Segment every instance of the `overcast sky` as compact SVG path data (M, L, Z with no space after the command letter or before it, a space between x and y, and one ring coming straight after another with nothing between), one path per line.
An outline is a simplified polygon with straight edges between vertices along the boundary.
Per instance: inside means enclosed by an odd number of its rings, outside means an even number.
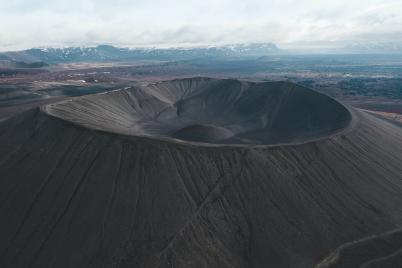
M402 0L248 0L205 0L201 1L183 0L21 0L0 0L0 50L5 50L47 46L79 46L103 44L109 44L125 46L185 46L248 42L273 42L282 47L291 47L316 46L320 47L335 46L357 42L402 42Z

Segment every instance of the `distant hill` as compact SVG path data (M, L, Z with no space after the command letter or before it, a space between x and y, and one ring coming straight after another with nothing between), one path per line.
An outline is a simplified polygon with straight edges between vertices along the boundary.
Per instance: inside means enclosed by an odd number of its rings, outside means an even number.
M401 43L389 42L360 42L356 43L350 44L341 49L342 51L350 53L365 54L402 54L402 45Z
M0 54L0 59L8 59L13 61L26 62L43 62L52 64L57 63L85 61L108 61L141 60L163 60L188 59L208 57L258 57L273 53L277 53L281 50L275 45L270 43L253 43L251 44L238 44L208 47L201 47L185 48L181 47L175 48L122 48L106 45L100 45L96 47L79 47L57 48L35 48L22 51L12 52L7 52Z
M0 68L23 68L21 69L30 68L39 68L43 67L48 66L48 64L44 62L40 61L30 62L19 61L9 60L4 60L0 58Z

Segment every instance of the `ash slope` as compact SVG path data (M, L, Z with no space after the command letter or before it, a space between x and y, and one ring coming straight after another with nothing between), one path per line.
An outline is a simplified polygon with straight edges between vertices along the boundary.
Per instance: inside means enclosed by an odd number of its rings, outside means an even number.
M240 267L313 267L330 252L343 243L396 228L402 224L402 130L373 116L353 110L354 127L307 143L272 146L225 146L178 142L172 140L123 135L97 130L34 110L0 124L0 267L9 267Z
M152 136L210 143L231 144L267 144L284 143L314 139L331 134L347 126L350 121L350 112L333 99L300 86L284 82L251 83L234 80L199 78L194 78L162 82L153 84L138 85L128 89L117 91L107 94L89 96L44 107L49 114L89 128L103 130L120 134Z

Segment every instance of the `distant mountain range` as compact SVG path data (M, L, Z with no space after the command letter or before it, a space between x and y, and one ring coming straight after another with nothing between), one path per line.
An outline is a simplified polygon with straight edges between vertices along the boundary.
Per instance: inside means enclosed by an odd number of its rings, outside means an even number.
M344 47L343 50L350 53L371 54L401 54L402 52L402 45L401 43L389 42L360 42L356 43L350 44Z
M360 42L356 43L351 43L338 48L326 49L317 49L298 52L291 50L285 50L279 49L274 43L243 43L217 46L197 47L146 48L125 48L108 45L101 45L94 47L39 48L35 48L19 51L13 51L0 53L0 68L39 68L54 64L78 62L103 62L122 61L145 60L167 61L201 59L229 59L266 58L273 55L312 54L318 53L321 54L402 54L402 44L398 43L368 42Z
M51 64L86 61L115 61L138 60L178 60L211 57L259 57L280 52L280 50L275 44L269 43L254 43L250 44L238 44L208 47L201 47L185 48L181 47L175 48L121 48L108 45L100 45L96 47L79 47L57 48L36 48L20 51L0 53L0 67L25 64L25 67L41 67L47 64Z

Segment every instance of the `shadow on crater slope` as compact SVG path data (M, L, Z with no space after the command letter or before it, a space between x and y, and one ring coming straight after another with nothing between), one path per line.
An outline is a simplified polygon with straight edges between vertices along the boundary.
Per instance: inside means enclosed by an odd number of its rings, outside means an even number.
M145 135L157 137L170 137L187 141L195 141L211 143L234 144L269 144L295 142L299 142L328 135L347 126L350 120L350 114L347 109L331 98L294 84L283 82L271 82L261 83L243 82L236 80L222 80L203 78L195 78L169 81L145 85L138 85L132 88L101 95L93 95L47 106L46 111L50 114L87 127L116 133L132 135Z
M26 268L145 267L197 267L228 268L239 267L311 268L344 243L397 228L402 225L402 129L373 116L352 108L348 111L334 100L288 83L269 83L257 84L227 80L214 80L197 78L137 86L108 94L84 97L26 112L0 124L0 267ZM397 254L400 245L396 244L377 255ZM280 142L285 144L255 146L254 144L271 144ZM235 146L217 144L240 144Z

